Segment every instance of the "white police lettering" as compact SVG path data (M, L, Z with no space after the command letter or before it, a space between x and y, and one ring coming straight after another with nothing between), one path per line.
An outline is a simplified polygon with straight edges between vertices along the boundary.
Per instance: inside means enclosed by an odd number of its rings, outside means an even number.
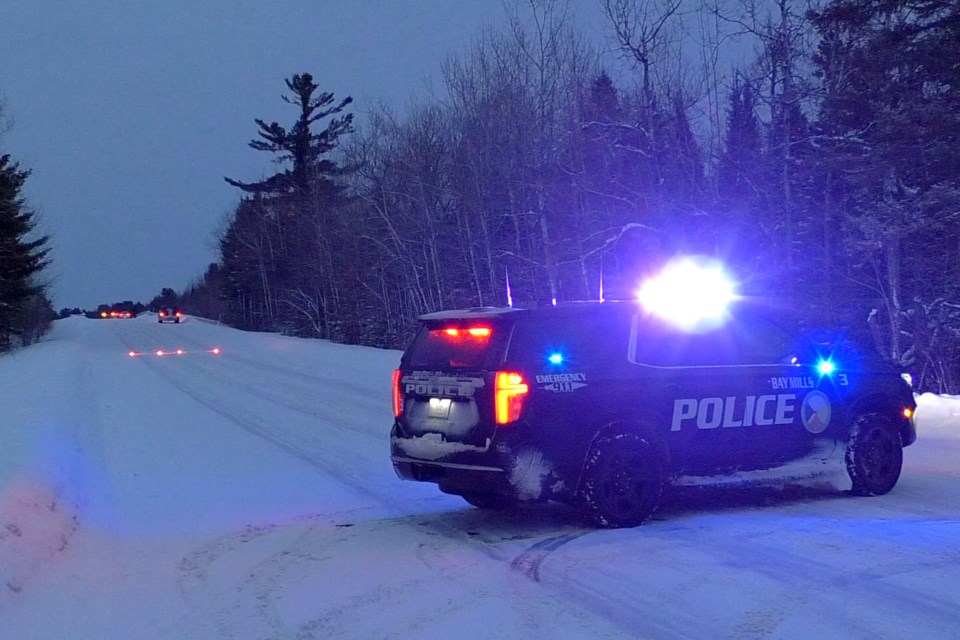
M698 429L713 429L718 428L760 426L779 424L791 424L794 420L797 398L796 394L780 394L776 395L712 397L699 399L691 398L674 400L671 431L679 431L686 424L695 424Z
M811 389L815 387L815 383L813 378L809 376L790 376L788 377L771 377L769 380L770 387L775 390L790 389Z
M402 382L405 394L436 397L451 397L470 398L474 396L476 389L484 386L483 378L463 377L446 375L438 372L413 372L402 378Z
M554 392L571 392L576 390L585 386L586 375L583 373L565 373L563 374L543 374L535 376L537 384L544 390Z

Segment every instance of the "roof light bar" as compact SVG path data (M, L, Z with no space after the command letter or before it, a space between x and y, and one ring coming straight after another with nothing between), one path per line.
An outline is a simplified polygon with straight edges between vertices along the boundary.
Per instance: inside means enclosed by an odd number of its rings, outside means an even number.
M643 283L637 297L648 311L686 330L695 330L720 324L725 320L730 304L737 299L734 282L727 275L720 264L709 260L689 257L669 262L657 276Z

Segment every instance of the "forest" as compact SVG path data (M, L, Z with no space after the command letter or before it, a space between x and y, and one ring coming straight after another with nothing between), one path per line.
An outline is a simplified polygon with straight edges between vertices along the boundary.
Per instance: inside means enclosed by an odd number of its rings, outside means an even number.
M180 296L184 310L240 328L391 348L404 347L421 314L445 308L506 305L508 284L514 305L620 296L670 255L702 253L722 259L740 281L741 293L782 309L805 327L834 331L868 343L884 358L910 371L919 390L960 394L960 5L952 0L880 0L688 2L684 0L602 0L608 47L598 46L558 0L517 1L504 24L475 33L468 47L445 60L434 97L398 113L386 108L368 108L355 120L353 101L322 88L307 71L280 80L291 117L287 124L257 120L250 144L277 173L257 182L227 176L239 199L219 240L220 258Z

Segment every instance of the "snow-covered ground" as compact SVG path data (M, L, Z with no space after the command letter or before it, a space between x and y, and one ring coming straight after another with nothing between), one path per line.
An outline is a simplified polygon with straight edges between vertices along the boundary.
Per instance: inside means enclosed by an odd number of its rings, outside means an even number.
M571 508L549 503L506 513L481 512L427 485L399 481L389 463L390 377L400 353L240 332L189 318L179 325L160 325L149 314L133 320L62 319L46 342L0 358L0 639L114 639L498 638L804 638L960 638L960 400L922 396L917 444L907 449L901 483L887 497L857 498L824 486L674 492L653 519L635 530L597 531L584 526ZM128 356L180 348L186 354Z

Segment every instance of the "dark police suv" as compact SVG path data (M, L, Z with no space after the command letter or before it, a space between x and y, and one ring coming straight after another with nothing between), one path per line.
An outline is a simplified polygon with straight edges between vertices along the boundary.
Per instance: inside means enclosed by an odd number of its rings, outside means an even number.
M433 313L421 317L422 328L403 355L393 383L395 421L391 436L391 456L395 471L403 479L430 482L480 508L502 508L524 500L554 499L580 505L596 525L610 527L636 526L657 508L665 483L693 484L719 478L806 477L831 468L846 470L854 493L873 496L889 492L900 478L903 448L916 440L913 391L895 370L834 345L805 344L747 305L712 322L673 322L652 305L630 300L553 305L537 309L481 308Z

